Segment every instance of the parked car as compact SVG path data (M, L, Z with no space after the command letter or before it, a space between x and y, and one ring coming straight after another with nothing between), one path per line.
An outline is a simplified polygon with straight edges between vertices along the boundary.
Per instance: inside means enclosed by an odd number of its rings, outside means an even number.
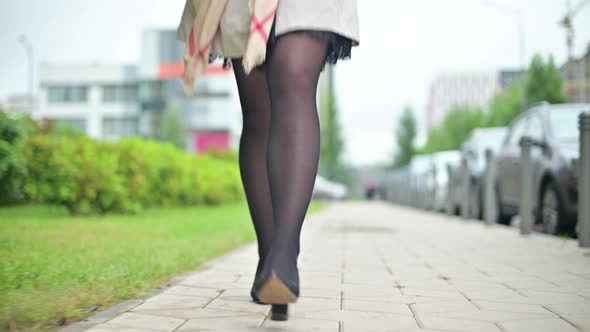
M459 165L461 158L461 153L456 150L451 150L434 153L432 156L432 166L434 171L433 192L432 196L433 198L433 209L436 211L442 212L446 211L449 202L449 198L453 203L452 211L455 211L458 207L456 204L456 200L448 196L453 194L449 187L449 177L447 165L451 165L451 167L455 168Z
M521 158L519 142L524 135L532 138L536 144L531 151L533 186L533 212L537 222L543 224L546 232L552 234L563 231L573 231L577 214L578 192L577 165L579 157L579 141L578 116L582 111L590 109L590 104L571 104L555 105L543 104L533 108L519 116L511 123L507 137L495 160L497 169L496 187L499 221L507 224L511 217L518 213L520 192L520 174Z
M410 203L409 194L409 166L405 166L394 171L386 173L380 177L377 183L377 193L380 198L390 202L406 205Z
M507 131L507 127L496 127L492 128L478 128L473 130L462 146L461 153L461 158L465 158L467 162L467 169L469 181L468 191L469 193L469 209L468 216L474 219L483 219L483 198L484 178L486 167L486 162L485 153L487 149L491 149L494 155L498 152L506 136Z
M412 198L411 201L413 206L420 208L429 208L429 203L430 205L428 194L431 190L433 181L432 180L432 166L431 155L417 155L412 158L409 166L410 174L410 193Z
M330 181L319 175L316 178L314 187L313 192L313 198L316 199L341 200L347 198L348 191L346 187L342 184Z

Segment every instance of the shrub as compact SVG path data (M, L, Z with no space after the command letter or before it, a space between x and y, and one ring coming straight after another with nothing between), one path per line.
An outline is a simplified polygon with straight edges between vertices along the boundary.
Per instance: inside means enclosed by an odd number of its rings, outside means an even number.
M228 201L235 201L241 198L242 194L240 174L238 168L234 166L235 164L215 159L210 156L198 156L196 162L196 167L199 171L197 174L197 182L200 190L197 192L201 195L198 200L207 204L217 204Z
M27 152L28 170L28 177L25 187L25 191L33 201L59 204L64 206L73 214L80 214L103 213L119 209L125 211L127 206L121 203L124 199L127 192L122 174L118 173L119 156L116 152L116 147L108 143L100 143L84 137L75 140L64 137L37 135L29 140Z
M26 176L26 168L23 154L26 139L34 129L34 123L25 115L13 117L0 109L0 204L10 203L24 199L22 188L23 182Z
M26 192L33 201L60 204L67 207L71 214L88 214L114 212L134 213L151 206L169 206L224 203L239 200L242 196L241 184L237 163L209 156L198 156L178 150L169 143L160 143L136 138L123 140L117 143L98 142L85 137L76 138L51 135L36 135L29 140L26 158L29 176L25 188Z

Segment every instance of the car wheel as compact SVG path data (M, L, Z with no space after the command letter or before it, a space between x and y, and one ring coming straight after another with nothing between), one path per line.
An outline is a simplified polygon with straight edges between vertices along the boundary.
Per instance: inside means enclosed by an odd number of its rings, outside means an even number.
M540 211L540 220L544 227L545 234L546 233L554 235L561 231L564 220L563 207L561 199L553 182L549 182L544 188L541 198Z

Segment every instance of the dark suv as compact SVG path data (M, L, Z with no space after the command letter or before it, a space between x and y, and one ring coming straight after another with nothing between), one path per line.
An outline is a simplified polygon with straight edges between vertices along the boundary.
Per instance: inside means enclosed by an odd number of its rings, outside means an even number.
M511 123L507 137L495 160L497 173L496 186L499 222L508 224L512 216L518 213L520 192L520 150L519 141L524 136L530 136L536 143L531 151L533 184L533 210L537 223L542 223L546 232L552 234L559 232L573 232L577 215L578 188L577 169L579 154L579 140L578 117L581 112L590 109L590 104L569 104L555 105L543 104L533 108L522 114Z

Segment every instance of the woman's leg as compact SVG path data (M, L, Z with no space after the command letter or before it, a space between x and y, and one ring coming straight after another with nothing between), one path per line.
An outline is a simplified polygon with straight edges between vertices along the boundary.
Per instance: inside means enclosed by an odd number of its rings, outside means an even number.
M260 261L256 271L258 273L268 250L272 239L273 225L272 205L271 201L266 159L267 158L268 140L270 125L270 102L266 74L257 70L252 71L249 76L245 76L240 58L232 61L238 88L243 116L243 127L239 149L239 156L240 172L257 238Z
M289 280L289 284L298 286L298 279L296 263L300 247L299 239L304 218L310 202L318 167L320 147L320 131L316 100L316 93L319 76L327 55L328 42L301 32L293 32L279 37L267 61L267 77L271 106L270 137L268 149L268 170L274 217L274 228L270 261L271 268Z

